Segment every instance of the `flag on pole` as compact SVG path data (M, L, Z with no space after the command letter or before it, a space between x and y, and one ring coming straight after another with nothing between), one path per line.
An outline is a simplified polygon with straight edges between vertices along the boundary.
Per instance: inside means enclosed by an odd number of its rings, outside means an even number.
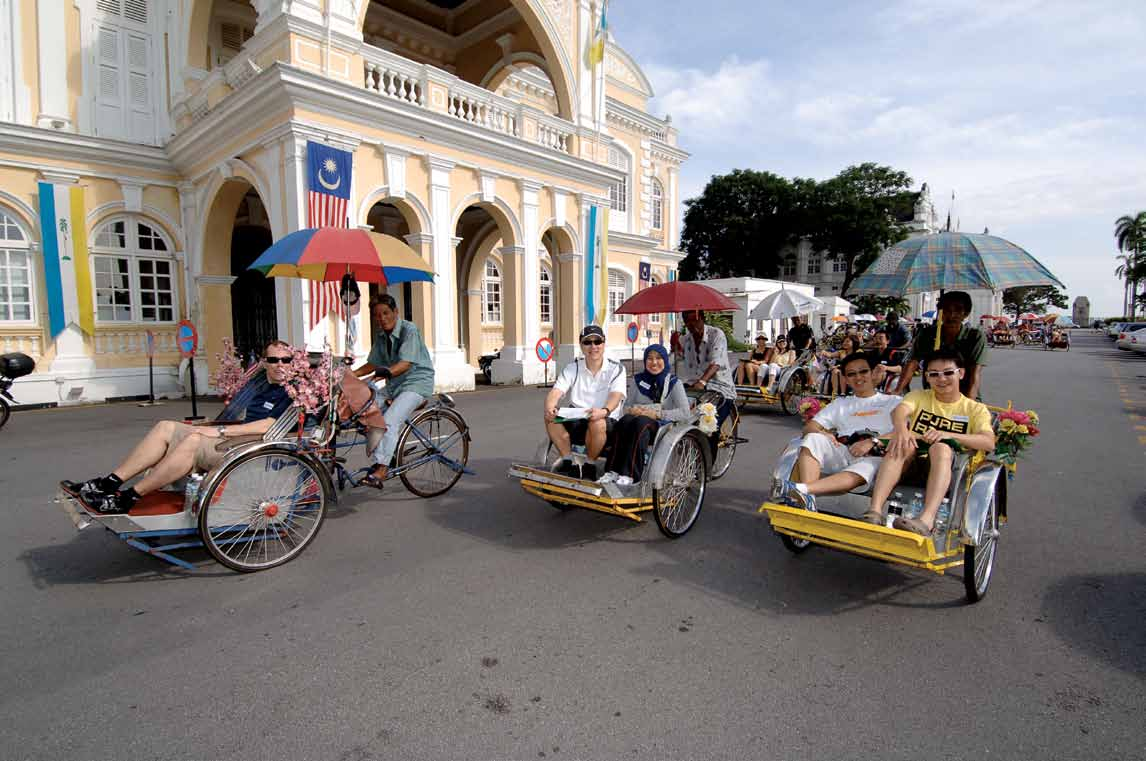
M608 229L609 207L604 205L601 209L601 218L597 233L598 237L596 262L597 268L597 310L594 321L598 325L604 326L608 315L609 303L608 250Z
M607 0L602 0L601 11L596 28L593 35L590 39L587 51L587 58L590 66L594 68L603 61L608 29L606 9L607 11Z
M643 290L649 286L651 282L651 264L648 262L640 262L639 266L638 287L638 292ZM639 315L638 319L640 327L643 329L647 328L648 322L648 315Z
M308 184L307 227L348 227L347 211L352 173L352 153L318 143L307 141L307 170ZM332 311L336 311L340 319L346 320L345 310L338 296L338 282L308 281L310 298L308 330L313 328Z
M597 206L590 206L588 212L588 222L587 247L585 263L585 284L584 319L586 323L592 323L596 312L595 296L596 292L595 285L596 268L595 270L596 248Z
M48 302L50 335L54 338L73 322L83 331L90 335L94 332L93 290L86 233L86 219L83 188L76 185L60 185L41 181L38 185L40 208L40 217L44 254L45 283Z

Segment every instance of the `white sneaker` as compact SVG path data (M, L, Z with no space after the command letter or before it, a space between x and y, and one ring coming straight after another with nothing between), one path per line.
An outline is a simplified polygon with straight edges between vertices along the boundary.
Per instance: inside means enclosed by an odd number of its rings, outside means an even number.
M602 476L597 480L597 483L609 483L617 481L619 477L617 473L612 471L608 471Z
M616 484L619 486L626 486L630 485L634 483L632 478L628 476L617 476L616 479Z

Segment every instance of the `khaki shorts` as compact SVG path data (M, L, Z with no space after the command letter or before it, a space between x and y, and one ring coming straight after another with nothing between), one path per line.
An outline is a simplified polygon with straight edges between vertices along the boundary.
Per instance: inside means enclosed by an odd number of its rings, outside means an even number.
M225 453L216 450L216 445L220 443L223 439L203 435L196 450L193 467L195 471L202 472L209 470L221 462L225 458ZM202 429L182 423L176 422L167 444L169 453L190 435L202 433Z

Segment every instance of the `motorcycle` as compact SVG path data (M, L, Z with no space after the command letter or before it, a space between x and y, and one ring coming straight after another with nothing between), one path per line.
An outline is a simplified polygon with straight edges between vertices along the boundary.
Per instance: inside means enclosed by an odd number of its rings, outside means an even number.
M10 405L17 403L10 391L15 379L29 374L34 370L35 364L30 356L17 352L0 355L0 429L6 424L11 413Z
M491 354L483 355L479 357L479 368L483 375L487 384L492 383L492 362L496 359L500 358L500 349L496 352Z

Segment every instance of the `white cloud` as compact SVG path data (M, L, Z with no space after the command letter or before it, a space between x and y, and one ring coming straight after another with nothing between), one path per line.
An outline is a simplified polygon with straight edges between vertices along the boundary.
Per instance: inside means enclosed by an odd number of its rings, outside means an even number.
M741 61L736 55L721 61L715 72L691 67L677 68L653 64L643 67L658 94L654 108L672 115L676 127L692 139L707 140L729 135L729 131L752 124L757 111L769 107L781 94L770 76L770 63L765 60Z

